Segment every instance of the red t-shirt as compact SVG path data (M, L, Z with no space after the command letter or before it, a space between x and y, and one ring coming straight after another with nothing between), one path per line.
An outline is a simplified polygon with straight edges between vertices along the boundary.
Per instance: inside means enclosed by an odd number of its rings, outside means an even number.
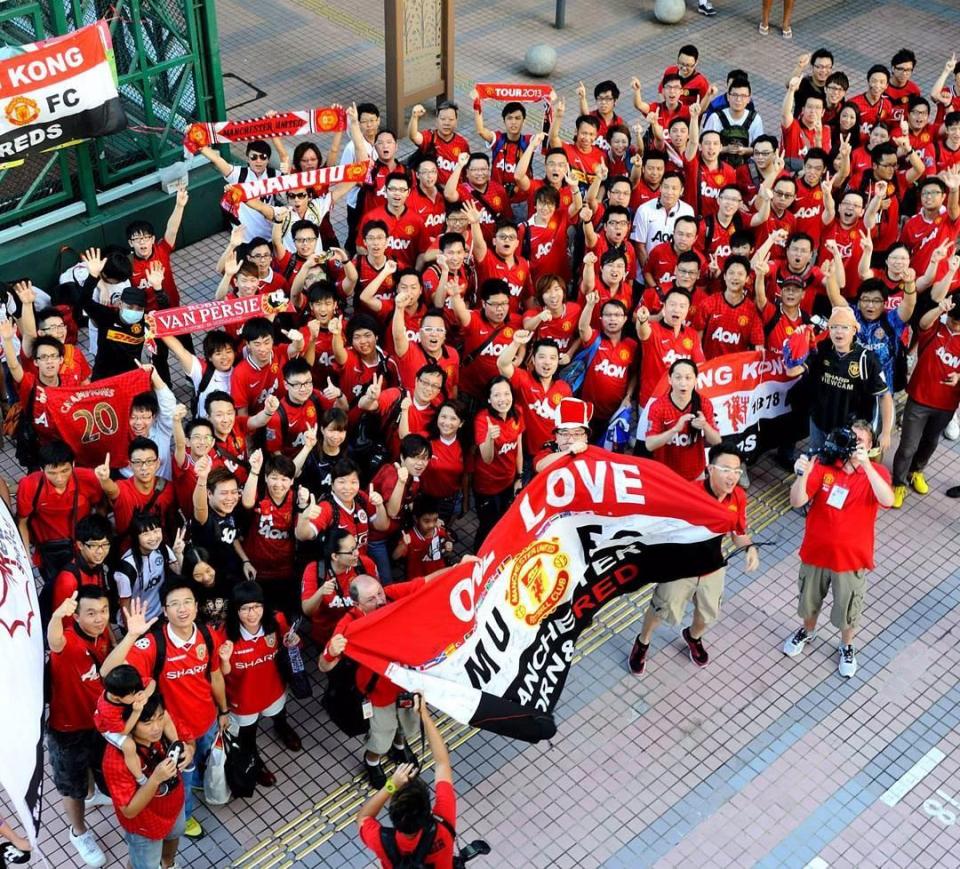
M457 165L460 154L471 152L470 146L466 138L458 133L453 133L449 139L444 139L434 130L421 131L422 141L417 150L422 154L431 156L436 162L438 167L438 187L442 187L446 182Z
M299 405L293 403L287 398L281 398L278 410L270 417L264 430L267 449L272 453L279 452L290 458L294 458L302 449L307 429L317 427L321 415L334 406L334 401L328 399L316 389L309 398Z
M242 636L233 642L233 650L230 660L230 672L225 675L226 698L231 711L240 716L261 713L279 699L285 693L285 685L276 659L283 646L283 638L290 628L284 614L277 612L277 630L269 633L261 632L250 640Z
M257 580L276 580L288 578L294 558L294 496L292 487L279 505L266 493L253 508L249 529L243 541L244 550L257 571Z
M370 262L367 256L357 254L352 261L358 274L358 278L353 290L354 299L358 299L364 290L384 269L389 255L385 258L384 263L381 267L375 268ZM384 279L375 297L381 300L393 297L395 289L395 282L393 274L388 274ZM341 297L346 299L346 294L343 289L343 273L341 272L339 283Z
M921 92L919 87L914 81L910 80L902 88L890 83L887 88L884 95L890 102L892 107L891 114L891 121L899 124L901 120L906 117L908 109L907 105L911 96L920 96Z
M437 403L442 402L444 395L449 396L456 395L458 387L460 366L460 356L456 349L446 344L442 346L440 357L436 359L428 354L419 342L410 341L406 354L399 356L394 356L399 369L401 386L409 392L414 390L417 372L424 366L428 364L438 364L444 372L445 378L444 388L438 396Z
M363 244L363 230L366 225L375 220L383 221L388 229L387 256L396 261L400 269L414 267L419 254L428 248L429 237L422 219L417 212L408 206L398 215L394 215L382 206L372 210L364 216L360 223L357 241L359 245Z
M603 150L595 145L587 152L582 152L574 143L563 143L562 147L567 157L572 176L582 185L588 185L592 183L596 175L597 169L600 165L605 164L605 155Z
M922 213L918 213L907 219L900 233L900 240L908 247L910 254L910 264L919 278L924 274L929 264L933 251L946 240L954 242L960 234L960 218L951 221L944 206L941 213L931 221L925 218ZM945 259L936 277L946 272L947 264Z
M809 186L801 176L796 176L797 197L792 207L796 222L796 231L808 234L813 240L814 250L819 247L824 228L823 218L824 204L823 192L819 185Z
M103 565L92 568L78 557L71 560L67 566L74 569L64 569L55 577L52 595L51 609L55 610L82 585L94 585L104 589L106 594L107 586ZM68 623L65 618L64 623Z
M38 379L35 373L35 368L33 373L24 367L23 377L17 386L18 398L23 412L28 406L33 392L32 422L38 440L41 445L58 439L59 435L47 407L47 397L42 385L38 385ZM89 376L89 366L86 375L81 377L80 372L68 375L64 375L62 367L59 378L61 386L78 386Z
M64 626L65 645L61 652L50 652L50 671L51 685L49 727L61 733L95 729L94 712L103 687L99 669L111 649L106 631L95 639L83 634L72 617Z
M102 690L98 698L93 718L96 729L103 734L119 734L124 731L126 723L123 714L126 707L123 703L110 701L107 697L106 692Z
M861 282L859 274L859 263L862 253L862 245L860 234L864 227L862 221L858 221L848 228L842 227L838 218L825 228L821 239L824 243L820 250L818 263L821 267L826 258L833 259L832 254L826 249L825 242L829 240L835 241L839 248L843 259L845 276L845 285L842 292L845 298L854 298Z
M680 100L686 106L701 101L709 89L709 81L701 72L697 71L687 78L681 77L682 90ZM665 69L661 80L669 75L680 74L677 65L671 65ZM662 83L658 88L658 92L662 93Z
M789 127L785 128L781 125L781 147L784 151L784 156L788 159L795 159L804 160L810 148L816 147L814 130L804 126L802 122L798 117ZM820 147L829 153L831 146L831 130L829 126L823 124L822 131L822 143Z
M805 322L802 310L795 320L790 320L777 303L768 301L762 313L762 318L766 340L765 346L768 352L775 356L782 356L784 342ZM767 332L767 327L776 318L776 323Z
M442 192L438 190L433 201L425 195L414 185L406 202L407 208L413 210L423 221L426 236L430 244L435 243L444 230L446 222L446 202Z
M703 363L705 359L700 339L695 330L689 326L684 325L676 335L672 329L659 322L654 321L649 323L651 331L649 336L642 344L641 366L638 391L638 396L641 407L645 404L672 363L678 359L691 359L698 364Z
M425 864L436 869L449 869L453 866L454 841L448 828L443 823L437 823L434 841L429 854L425 857ZM456 825L456 802L453 786L448 782L442 781L435 784L436 796L432 813L446 821L454 830ZM382 825L374 817L366 817L360 827L360 836L365 845L376 854L383 869L391 869L392 865L383 849L381 838ZM418 833L410 835L397 832L396 837L397 849L402 854L410 854L414 852L422 834Z
M556 422L555 411L562 398L571 396L572 392L569 384L562 380L555 378L547 390L543 388L540 379L524 368L516 367L511 382L521 412L524 425L523 447L526 454L535 455L542 447L545 442L552 439Z
M515 331L522 328L522 322L518 316L511 314L499 325L492 324L477 310L471 310L470 321L463 329L463 359L470 357L462 369L461 389L469 395L476 397L481 396L490 380L498 375L497 360L505 348L511 344Z
M711 359L725 354L745 351L754 346L761 347L765 344L761 321L755 305L750 299L746 298L736 305L730 305L723 293L705 297L697 307L693 320L693 327L702 332L703 351L706 358Z
M850 98L846 102L853 104L858 110L861 122L860 129L862 137L867 138L873 127L880 123L889 126L892 119L893 106L889 99L884 95L872 106L868 101L866 92Z
M653 458L663 463L688 480L696 480L704 473L706 466L706 441L702 434L688 422L680 432L674 434L669 442L653 452ZM684 414L693 413L692 402L683 408L677 408L669 393L655 400L650 409L648 416L649 424L647 436L659 434L671 429ZM705 396L700 398L700 408L711 427L715 427L715 423L712 404Z
M693 207L694 213L701 217L715 216L718 210L717 199L722 188L727 185L736 184L736 170L727 163L719 162L716 168L711 169L703 164L699 154L696 154L693 159L687 162L684 168L685 179L684 188L684 200Z
M332 349L332 336L326 327L320 327L316 339L312 338L309 327L305 325L299 329L304 338L304 346L309 347L310 342L314 340L314 361L311 372L314 383L325 387L327 378L331 377L336 383L335 372L335 361Z
M804 535L799 554L802 563L839 572L874 568L874 545L876 516L880 506L864 470L860 467L853 473L849 473L839 466L824 466L817 462L807 471L806 488L810 501ZM891 481L890 472L882 465L874 462L874 468L887 484ZM829 498L842 499L842 508L834 507L827 503Z
M164 523L175 503L175 489L173 485L160 479L156 480L153 492L143 493L137 487L133 478L125 478L116 482L119 492L113 503L114 520L118 536L123 537L127 534L134 515L138 511L145 511L149 504L149 512L159 514ZM162 488L157 492L158 486Z
M513 217L509 197L506 191L499 183L490 180L485 191L478 191L468 183L461 183L457 188L461 202L473 201L479 213L479 223L482 234L487 244L491 244L497 220Z
M462 491L462 483L465 467L463 450L459 439L455 437L449 444L441 438L431 439L432 455L422 478L422 489L424 493L436 498L446 498L451 497Z
M409 532L405 560L407 576L425 576L446 566L443 556L445 543L449 540L449 536L444 527L438 527L430 538L424 538L415 525Z
M312 626L312 638L322 648L333 634L334 629L345 613L355 605L350 595L350 584L355 577L364 574L378 578L378 572L375 564L369 557L361 555L356 566L340 574L328 573L326 579L336 579L337 586L335 590L321 599L319 606L311 616ZM314 561L307 565L302 576L301 591L301 601L307 600L317 592L321 584L318 580L318 563Z
M569 222L561 206L551 217L546 226L539 226L529 220L519 225L518 231L523 252L528 253L532 280L534 284L545 275L556 275L568 282L572 274L570 260L567 254L567 233Z
M412 505L414 501L419 494L421 485L420 478L409 476L405 485L401 503L401 509L396 518L391 519L388 529L381 531L371 526L369 540L372 541L389 539L400 531L401 523L400 518ZM371 482L373 487L383 498L385 505L389 500L399 480L397 467L392 463L386 463L377 471Z
M399 383L399 370L394 360L378 353L377 361L372 364L366 363L354 349L350 348L346 350L347 360L342 366L337 366L339 377L339 385L351 406L355 405L376 375L383 375L383 388L395 386Z
M146 311L155 311L158 307L156 292L149 283L146 276L152 264L158 261L165 271L161 287L168 297L170 307L178 307L180 303L180 298L174 275L170 256L174 248L168 244L165 238L161 238L155 242L152 254L147 259L141 259L135 255L131 256L132 273L130 281L132 287L144 289L147 298Z
M102 766L104 778L113 801L116 815L120 824L125 830L151 840L163 840L173 828L183 808L185 796L182 778L178 776L175 786L167 794L154 796L139 814L132 818L127 818L120 809L130 803L140 788L134 777L127 768L123 753L113 745L108 745L104 754ZM149 776L159 761L165 758L166 752L161 743L156 743L149 754L157 760L151 764L144 764L144 774ZM148 750L138 745L138 751L143 759Z
M524 427L523 417L519 415L515 418L511 417L506 420L492 419L490 413L486 408L478 412L474 421L474 430L475 442L479 444L484 442L491 422L499 426L500 432L494 442L494 456L492 462L485 462L478 454L474 468L473 481L474 490L481 495L492 495L500 493L511 486L518 474L518 461L517 456Z
M559 346L561 354L566 353L571 345L578 337L578 328L579 320L582 309L577 302L565 302L560 316L552 318L548 321L540 323L535 331L534 340L549 339L556 341ZM540 308L529 311L524 315L528 318L534 316L544 309Z
M633 371L635 359L638 349L637 341L630 338L621 338L615 346L608 337L603 336L591 363L587 369L581 389L581 398L594 403L594 418L598 420L610 419L626 396L628 384ZM585 346L596 340L597 334L593 333L590 340Z
M490 248L483 260L476 262L477 278L478 285L482 285L486 279L503 279L509 287L511 308L511 313L520 314L527 299L532 295L533 289L531 282L530 266L523 257L514 255L514 265L509 265Z
M353 509L349 509L331 493L329 498L320 502L320 514L315 519L311 520L311 524L317 532L317 536L321 535L332 525L336 512L338 520L338 527L343 529L356 538L358 548L362 554L366 554L366 547L369 530L369 524L374 511L370 510L366 497L359 493L355 499ZM338 509L334 511L334 500Z
M17 493L17 519L29 518L30 538L33 545L54 540L73 539L76 522L87 515L103 498L103 493L94 471L86 468L75 468L73 475L68 481L64 491L60 494L46 479L42 470L29 474L20 481Z
M245 351L240 362L234 367L231 379L231 393L238 415L255 415L261 411L268 395L284 396L285 392L280 372L288 357L286 347L274 346L273 351L273 359L262 367L257 366Z
M951 332L945 323L937 321L929 329L919 332L919 343L917 363L907 386L907 393L912 399L920 404L946 411L954 411L960 403L960 385L949 386L943 382L947 376L960 370L960 332Z
M195 740L207 732L218 714L208 674L220 671L219 642L216 634L212 634L213 648L208 648L200 629L195 627L193 638L180 648L175 644L169 626L165 626L166 635L166 655L158 680L158 686L181 740ZM152 678L157 652L156 643L152 634L146 634L135 642L125 662L135 667L145 681Z

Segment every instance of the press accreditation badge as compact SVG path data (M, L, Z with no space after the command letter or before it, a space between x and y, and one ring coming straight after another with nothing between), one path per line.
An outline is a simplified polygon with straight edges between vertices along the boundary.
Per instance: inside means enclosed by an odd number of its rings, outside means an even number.
M839 485L834 485L831 489L826 502L828 506L838 509L842 509L850 490Z
M373 705L369 700L365 700L362 705L363 719L371 719L373 716Z

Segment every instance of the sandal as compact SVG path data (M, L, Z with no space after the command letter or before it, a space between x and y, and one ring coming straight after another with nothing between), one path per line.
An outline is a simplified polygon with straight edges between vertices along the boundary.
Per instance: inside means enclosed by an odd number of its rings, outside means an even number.
M782 37L788 40L793 38L792 28L787 28L782 31Z
M769 26L761 23L759 26L759 33L762 35L767 35L769 32Z

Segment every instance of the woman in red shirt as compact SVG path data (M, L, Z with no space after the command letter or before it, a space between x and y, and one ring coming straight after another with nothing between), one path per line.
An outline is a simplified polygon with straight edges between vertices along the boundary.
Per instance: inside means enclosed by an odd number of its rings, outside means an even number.
M302 612L312 620L312 637L320 648L324 648L339 621L354 604L350 590L351 583L356 576L363 574L378 578L376 565L369 556L359 554L356 536L339 527L330 530L323 539L325 558L310 563L303 573L301 593Z
M258 782L265 787L276 783L276 776L267 769L257 754L256 741L258 719L262 715L273 718L275 733L290 751L301 750L301 740L287 720L285 711L286 689L280 666L282 646L293 647L299 644L299 637L291 631L284 615L265 608L263 588L253 580L236 585L228 602L225 629L226 640L220 645L221 670L225 680L227 702L230 709L230 731L238 734L241 748L257 757Z
M492 379L487 388L487 406L477 413L474 423L474 435L479 454L473 473L474 502L478 520L474 549L478 550L484 539L510 505L522 484L521 478L523 457L519 442L524 428L521 416L514 404L514 399L509 380L501 375Z
M428 435L432 450L431 458L421 480L421 492L438 500L439 504L439 516L448 524L453 516L463 516L463 484L465 472L465 454L462 441L462 429L465 419L463 407L455 400L447 400L440 405L436 416L428 426Z
M242 492L242 506L251 513L249 528L242 544L250 564L243 565L245 572L250 571L262 585L272 608L280 609L288 615L299 611L298 584L291 573L291 566L294 562L294 539L295 509L293 485L296 474L295 462L279 453L268 455L265 461L262 450L255 450L250 457L250 471Z

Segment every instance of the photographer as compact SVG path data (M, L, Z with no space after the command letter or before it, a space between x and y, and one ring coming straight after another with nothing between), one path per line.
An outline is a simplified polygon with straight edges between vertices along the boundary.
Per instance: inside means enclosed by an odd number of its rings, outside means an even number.
M800 655L809 640L813 639L819 614L828 590L832 589L833 601L830 620L841 632L838 672L847 679L856 673L857 665L853 640L863 610L866 587L866 572L874 567L874 529L878 506L889 507L895 502L888 470L868 457L873 443L873 430L865 420L858 420L848 429L838 429L828 435L822 448L812 459L802 454L794 465L797 476L790 490L790 504L795 509L809 503L804 536L800 549L799 596L798 613L804 623L783 645L784 654L793 657Z
M447 748L422 699L418 697L420 716L435 764L436 799L431 807L429 787L417 774L416 764L406 763L398 765L393 774L385 783L360 809L357 819L361 841L378 856L381 866L390 869L404 856L412 854L415 865L449 867L453 865L455 841L456 804L451 767ZM388 814L393 827L383 827L375 818L389 800Z

